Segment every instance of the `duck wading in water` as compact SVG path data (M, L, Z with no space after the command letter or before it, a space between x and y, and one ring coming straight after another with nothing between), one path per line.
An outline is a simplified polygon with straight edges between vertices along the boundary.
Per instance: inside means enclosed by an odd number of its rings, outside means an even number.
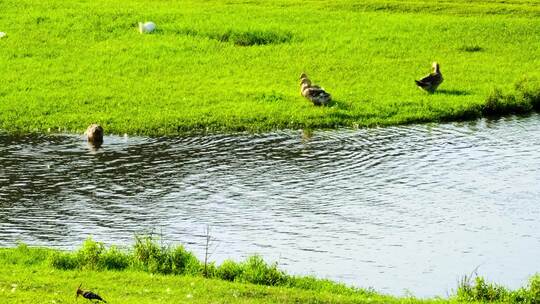
M92 124L86 129L85 134L87 137L87 141L93 145L97 147L101 146L103 142L103 137L104 131L102 127L100 125L96 124Z

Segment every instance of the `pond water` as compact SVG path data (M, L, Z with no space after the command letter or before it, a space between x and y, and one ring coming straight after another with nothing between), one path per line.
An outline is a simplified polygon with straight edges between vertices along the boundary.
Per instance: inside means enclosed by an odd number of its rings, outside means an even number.
M282 269L294 274L310 274L397 295L411 292L417 296L447 295L456 287L458 279L478 267L478 273L494 281L513 288L523 285L529 276L540 270L540 115L469 122L352 130L305 132L292 131L252 135L184 137L176 138L106 137L104 146L98 151L90 150L82 136L63 135L15 137L0 133L0 246L12 246L18 241L61 248L77 248L88 235L107 244L132 244L134 233L158 233L168 242L182 243L202 258L204 254L204 232L208 224L213 238L211 260L220 262L227 258L238 260L257 253L269 261L277 261Z

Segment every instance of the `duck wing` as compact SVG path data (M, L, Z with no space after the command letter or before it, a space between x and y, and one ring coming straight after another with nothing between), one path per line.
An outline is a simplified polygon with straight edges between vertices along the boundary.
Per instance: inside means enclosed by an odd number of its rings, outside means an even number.
M323 89L319 87L309 87L311 88L307 88L304 92L306 97L327 96L330 96L330 94L328 93Z
M324 105L331 101L331 95L324 90L320 88L315 88L312 87L308 88L303 92L305 97L312 101L315 105Z
M98 295L90 291L87 291L83 293L83 297L90 300L97 300L105 302L103 303L108 303Z
M438 77L438 74L433 73L431 74L430 74L421 79L416 81L417 83L421 83L425 84L437 82L436 81Z
M424 89L429 90L434 90L443 81L442 74L438 73L432 73L419 80L415 80L416 85Z

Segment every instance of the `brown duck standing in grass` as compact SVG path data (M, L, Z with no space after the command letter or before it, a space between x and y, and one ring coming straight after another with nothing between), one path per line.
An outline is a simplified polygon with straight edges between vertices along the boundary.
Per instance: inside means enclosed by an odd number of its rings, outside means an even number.
M77 289L76 293L76 297L78 297L80 295L84 298L85 298L93 302L95 300L99 302L100 301L107 303L105 300L98 295L90 291L85 291L81 289L82 283L81 283Z
M438 63L437 62L433 62L432 67L433 71L428 75L420 80L415 80L417 86L426 91L432 94L443 81L443 77L440 71L440 67Z
M301 95L313 102L313 104L317 106L326 105L331 101L331 95L324 90L324 89L319 86L313 85L308 77L305 73L302 73L300 77L300 87Z
M85 133L87 137L88 142L94 145L95 146L100 146L103 142L103 136L104 132L102 127L100 125L96 124L91 124L87 129Z

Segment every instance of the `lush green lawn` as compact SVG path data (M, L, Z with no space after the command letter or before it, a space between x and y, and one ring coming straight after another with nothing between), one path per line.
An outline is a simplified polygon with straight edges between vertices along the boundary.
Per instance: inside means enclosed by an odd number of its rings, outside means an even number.
M342 287L338 289L322 289L314 290L313 286L300 287L264 286L239 282L230 282L218 279L206 279L199 275L194 276L153 274L139 270L135 270L131 267L121 271L101 271L89 270L87 266L73 270L60 270L50 265L51 258L59 252L53 250L22 247L8 249L0 249L0 297L2 303L74 303L76 287L82 283L83 287L98 294L110 303L307 303L395 303L446 302L446 300L435 300L423 301L415 299L390 297L371 292ZM78 299L84 302L88 300Z
M540 275L532 276L527 286L514 291L486 282L480 277L473 279L465 277L457 288L457 293L447 298L419 299L412 297L393 297L380 294L373 290L350 287L334 282L311 277L291 276L277 269L275 264L268 264L259 257L252 257L241 263L227 261L218 266L213 264L206 266L181 246L160 245L153 238L137 238L132 250L120 250L115 247L106 248L103 244L88 239L81 248L73 252L64 252L43 248L31 248L21 244L15 248L0 248L0 298L2 303L73 303L77 286L83 284L83 289L95 292L111 303L435 303L474 302L540 304Z
M360 295L343 295L290 288L261 286L250 284L235 283L198 277L154 275L140 272L119 272L107 271L103 272L87 271L63 271L37 267L29 267L8 265L3 267L0 273L0 296L3 303L75 303L75 291L81 282L84 287L98 294L110 303L134 304L151 303L283 303L427 303L449 302L442 300L428 300L424 301L406 298L401 299L377 295L368 296ZM90 303L85 299L79 298L78 303Z
M540 3L535 0L420 1L286 0L264 1L217 0L203 1L82 0L76 1L50 0L0 0L0 30L8 34L0 40L0 129L28 132L58 131L81 132L92 122L100 122L108 132L158 135L194 131L252 131L286 128L383 125L422 121L433 121L479 116L487 97L496 86L509 93L516 81L526 78L537 84L540 67ZM298 78L302 70L327 89L336 101L332 107L316 108L299 95ZM426 74L434 60L440 62L445 81L435 95L429 95L416 88L413 80ZM140 35L137 30L137 21L155 21L159 31L150 35ZM510 105L503 112L514 111Z

